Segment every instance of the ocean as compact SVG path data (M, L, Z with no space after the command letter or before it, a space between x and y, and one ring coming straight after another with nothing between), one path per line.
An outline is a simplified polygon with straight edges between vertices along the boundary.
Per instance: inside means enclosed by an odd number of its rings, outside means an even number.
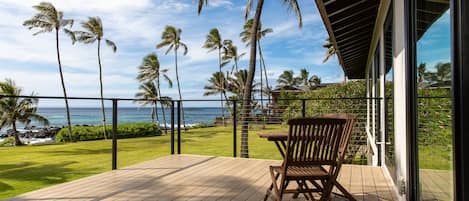
M211 107L184 107L184 113L186 124L191 124L202 123L213 124L217 116L221 116L221 108ZM100 125L102 122L101 108L70 108L71 120L72 125ZM147 122L151 122L151 108L145 107L123 107L118 109L118 123ZM39 108L37 113L49 119L50 126L58 126L60 127L66 125L66 113L65 108ZM107 123L111 125L112 119L112 108L106 108L105 110ZM170 109L165 109L167 123L170 124L171 115L170 113ZM163 116L161 108L158 108L158 116L161 124L163 124ZM38 122L32 122L30 126L37 126L42 127L36 123ZM225 109L225 117L230 115L229 111ZM175 111L175 124L177 120L177 111Z

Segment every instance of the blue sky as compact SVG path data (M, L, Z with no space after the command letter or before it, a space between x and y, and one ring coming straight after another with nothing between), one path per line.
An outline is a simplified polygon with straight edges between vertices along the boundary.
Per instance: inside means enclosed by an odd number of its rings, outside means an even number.
M443 63L450 62L451 58L451 40L450 19L450 15L449 11L448 11L439 18L425 33L420 39L417 44L417 64L426 63L426 68L430 71L434 71L436 63Z
M223 39L233 39L242 53L249 50L239 41L239 34L244 23L244 11L245 1L233 0L213 0L205 7L201 16L196 15L196 0L115 0L111 1L83 0L50 0L54 5L65 13L65 18L72 18L76 20L73 30L80 29L79 23L89 16L100 16L103 21L106 37L117 43L118 51L114 54L108 47L103 48L102 53L104 77L104 93L106 97L132 98L138 90L139 83L135 80L137 68L144 56L155 51L159 56L162 66L170 69L170 76L174 81L173 55L164 55L165 49L156 50L155 45L160 41L161 33L166 25L172 25L182 29L182 39L189 47L189 55L180 57L180 74L184 99L215 99L219 96L203 97L203 87L213 72L217 71L217 56L215 52L209 53L201 47L210 28L219 28ZM326 51L321 46L328 37L314 1L300 1L303 15L304 25L302 29L298 29L296 15L290 11L279 1L266 1L262 18L264 28L269 27L275 31L262 40L263 48L271 83L275 83L278 76L284 70L292 69L298 74L300 68L306 68L313 74L319 75L323 82L341 82L344 76L335 57L325 64L321 63ZM32 6L37 4L42 0L0 0L0 79L11 78L28 93L34 91L40 95L49 96L62 96L56 59L54 34L47 34L32 36L33 32L22 26L22 22L36 13ZM96 49L95 45L73 44L63 33L61 39L61 51L67 88L70 96L99 97ZM449 39L449 16L447 12L426 34L419 42L418 62L426 62L429 69L438 62L449 60ZM163 86L163 95L177 97L177 89ZM72 102L72 106L98 106L98 102ZM41 100L41 106L61 106L62 102ZM240 68L247 68L247 54L240 63Z
M65 18L72 18L79 22L84 20L89 16L100 16L103 21L106 37L116 42L119 50L115 54L108 48L103 48L104 93L106 97L133 97L137 90L139 83L135 80L137 68L144 56L155 51L159 56L162 67L170 69L170 75L174 80L173 55L164 55L165 50L155 50L155 44L160 41L161 33L166 25L172 25L182 29L182 39L189 47L189 54L180 58L180 72L182 83L183 99L214 99L219 96L203 97L203 88L211 74L217 70L217 53L209 53L201 47L210 28L218 28L223 39L233 39L242 52L249 51L238 37L244 23L244 11L245 1L213 0L203 11L202 16L197 16L195 0L142 0L138 1L120 0L106 1L84 0L54 0L50 2L65 13ZM327 37L326 31L313 1L300 1L303 14L304 25L303 29L298 28L295 14L291 12L279 1L266 1L263 14L263 26L275 30L262 41L267 66L272 84L283 70L292 69L298 74L299 69L306 68L313 74L319 75L324 82L337 82L342 80L342 72L335 58L322 65L325 50L321 46ZM54 36L50 34L32 36L32 32L22 26L22 22L36 13L31 6L36 5L40 0L0 0L0 60L1 66L0 79L12 78L29 93L33 91L46 96L62 96L57 70ZM61 39L61 51L65 74L66 83L70 96L99 97L97 68L96 45L73 44L63 33ZM175 97L178 92L163 85L163 94ZM247 55L241 61L240 67L247 68ZM79 23L75 23L73 29L80 29Z

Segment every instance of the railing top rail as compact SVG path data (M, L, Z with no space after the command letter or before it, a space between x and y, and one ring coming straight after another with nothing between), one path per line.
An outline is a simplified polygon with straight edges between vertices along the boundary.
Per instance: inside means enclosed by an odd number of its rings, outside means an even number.
M274 99L280 101L291 101L306 100L304 101L311 100L379 100L383 98L377 97L374 98L370 97L331 97L327 98L321 97L317 97L313 98L290 98ZM61 100L65 98L60 96L16 96L4 95L0 95L0 98L26 98L49 99L54 99ZM103 98L103 100L108 100L113 101L111 100L126 101L146 101L150 100L159 101L167 101L169 100L154 99L148 99L126 98L118 98ZM211 101L220 101L220 99L183 99L181 100L171 100L172 101L194 102ZM102 100L98 97L67 97L67 99L72 100ZM228 101L246 101L248 100L236 99L229 99ZM266 98L262 99L258 98L250 99L255 101L264 100L269 100Z
M306 100L304 101L313 100L381 100L381 97L327 97L329 98L321 97L316 97L314 98L284 98L280 99L278 98L274 100L279 101L291 101ZM26 98L49 99L64 99L64 97L56 96L20 96L0 95L0 98ZM110 100L110 101L114 100L123 101L146 101L150 100L159 101L168 101L168 100L154 99L148 99L126 98L119 98L113 97L115 98L103 98L103 100ZM206 101L211 102L216 101L220 101L220 99L184 99L180 100L170 100L171 101L195 102L199 102ZM95 97L67 97L67 99L72 100L101 100L101 98ZM424 99L447 99L453 97L445 96L420 96L417 98ZM258 98L250 99L255 101L264 100L269 100L266 98L262 99ZM230 99L227 101L237 101L242 102L242 99ZM392 99L392 97L386 97L386 99Z

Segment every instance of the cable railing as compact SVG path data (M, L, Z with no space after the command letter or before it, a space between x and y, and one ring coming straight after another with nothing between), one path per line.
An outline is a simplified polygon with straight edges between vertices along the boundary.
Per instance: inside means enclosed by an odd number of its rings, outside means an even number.
M162 109L158 107L159 126L169 137L169 154L179 154L186 153L229 156L236 157L240 156L241 150L249 149L249 156L256 158L269 158L280 159L274 145L265 143L260 141L265 139L258 139L256 132L267 132L288 131L286 120L297 117L314 117L329 113L348 113L356 116L357 118L348 152L347 163L366 164L370 153L366 132L368 101L377 98L350 98L346 97L336 98L318 98L300 99L295 98L287 99L263 100L263 106L260 99L252 99L250 107L243 107L244 100L225 100L223 111L218 104L220 100L213 99L207 100L167 100ZM103 98L107 103L112 102L112 108L106 108L106 113L110 118L110 138L112 142L112 169L116 169L118 162L118 127L120 123L132 122L128 116L130 110L135 119L150 121L149 114L152 107L146 107L141 109L118 106L123 105L135 104L141 101L151 101L162 102L163 100L125 98ZM43 96L15 96L14 98L36 98L42 100L63 100L63 97ZM69 100L86 101L99 101L101 98L77 97L68 97ZM200 138L205 138L204 149L193 150L190 146L200 146ZM214 140L213 136L203 135L205 127L213 128L210 133L218 135ZM12 98L11 96L0 96L0 98ZM99 118L94 125L100 125ZM243 146L242 142L249 142ZM72 109L72 121L73 119L73 107ZM164 109L165 115L161 114ZM98 116L99 112L95 111Z

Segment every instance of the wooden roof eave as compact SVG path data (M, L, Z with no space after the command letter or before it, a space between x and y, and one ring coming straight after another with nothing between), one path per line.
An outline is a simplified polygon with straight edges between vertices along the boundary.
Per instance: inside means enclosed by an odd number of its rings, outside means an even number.
M335 49L337 57L338 57L339 65L343 68L345 68L342 59L342 57L338 48L337 45L335 36L334 36L331 24L327 15L325 6L322 0L315 0L318 9L323 22L325 26L328 33L330 39ZM345 73L345 71L347 70L343 69Z
M366 64L365 69L365 77L366 79L369 75L369 70L373 60L375 50L378 44L381 33L383 31L383 26L386 19L387 13L389 10L390 5L391 7L391 1L389 0L382 0L380 3L377 16L376 18L375 25L373 31L373 35L369 50Z

